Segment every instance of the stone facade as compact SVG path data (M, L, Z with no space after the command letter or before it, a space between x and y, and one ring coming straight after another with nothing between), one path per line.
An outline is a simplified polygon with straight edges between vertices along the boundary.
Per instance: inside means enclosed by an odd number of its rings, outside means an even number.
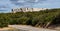
M48 8L14 8L16 9L12 9L13 14L14 13L19 12L31 12L35 11L46 10Z

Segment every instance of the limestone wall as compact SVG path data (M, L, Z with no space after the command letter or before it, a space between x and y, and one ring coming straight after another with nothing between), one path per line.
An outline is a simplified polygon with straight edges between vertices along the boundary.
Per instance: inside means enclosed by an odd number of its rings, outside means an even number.
M20 12L31 12L35 11L46 10L46 8L16 8L12 10L13 13Z

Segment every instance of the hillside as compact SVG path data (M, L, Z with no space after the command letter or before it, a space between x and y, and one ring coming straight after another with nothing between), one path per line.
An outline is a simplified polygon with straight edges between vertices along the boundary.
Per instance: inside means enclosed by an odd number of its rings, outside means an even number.
M7 27L9 25L17 24L18 26L18 24L22 25L20 24L25 25L30 25L38 27L48 28L50 26L56 24L60 24L59 21L60 23L60 9L48 9L50 10L46 9L48 10L43 10L42 12L42 10L38 12L23 12L11 13L0 13L0 27L2 28L3 27Z

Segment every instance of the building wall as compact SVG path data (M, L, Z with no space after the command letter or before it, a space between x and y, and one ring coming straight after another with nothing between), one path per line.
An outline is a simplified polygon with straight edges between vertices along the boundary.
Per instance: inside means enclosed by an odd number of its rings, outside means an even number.
M34 11L46 10L46 8L33 8L33 12Z
M12 10L13 13L20 12L31 12L35 11L46 10L46 8L16 8Z
M33 8L26 8L26 12L32 12L33 10Z

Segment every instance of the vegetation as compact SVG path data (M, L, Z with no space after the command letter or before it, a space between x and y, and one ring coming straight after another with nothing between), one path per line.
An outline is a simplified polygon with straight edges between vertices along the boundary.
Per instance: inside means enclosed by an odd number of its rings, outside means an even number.
M56 23L60 24L59 21L60 23L60 9L50 9L48 10L49 9L42 11L44 10L42 10L38 12L23 12L11 13L0 13L0 27L2 28L3 27L7 27L8 25L19 24L26 25L30 25L34 26L47 28L49 25L54 24L58 24Z

